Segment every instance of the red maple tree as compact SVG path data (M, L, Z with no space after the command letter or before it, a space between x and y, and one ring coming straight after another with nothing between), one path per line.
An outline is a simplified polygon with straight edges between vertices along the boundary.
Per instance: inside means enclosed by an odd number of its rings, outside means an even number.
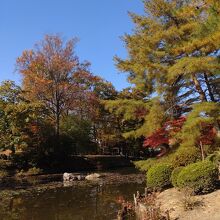
M181 130L183 125L186 120L186 116L185 118L184 116L174 120L168 121L164 123L163 127L154 132L153 134L145 138L143 145L144 147L148 147L156 149L156 148L160 147L161 151L159 155L156 156L161 156L165 154L167 151L167 146L169 146L171 141L172 141L172 136ZM197 146L199 146L201 151L202 157L204 160L204 145L212 145L214 142L217 133L216 129L213 124L203 123L201 125L201 134L197 141Z
M163 125L164 126L153 133L153 134L145 138L143 145L145 147L157 148L158 147L162 145L169 145L170 139L172 134L176 133L181 130L182 126L186 119L185 117L180 117L180 118L173 120L168 121Z
M217 132L215 128L212 124L205 124L203 123L201 127L202 127L201 134L201 135L198 141L199 143L205 145L209 145L213 144L214 140L216 136Z

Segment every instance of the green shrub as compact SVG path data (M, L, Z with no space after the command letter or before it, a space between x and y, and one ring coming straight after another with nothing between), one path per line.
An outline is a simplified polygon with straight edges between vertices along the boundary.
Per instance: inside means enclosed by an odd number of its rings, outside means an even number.
M171 153L163 157L157 158L152 158L145 160L138 161L134 163L137 168L142 171L146 171L146 172L153 166L160 164L165 164L163 163L171 164L173 167L174 168L187 165L195 162L201 160L201 154L199 150L195 147L182 147L180 146L175 152L171 152Z
M151 167L147 173L147 185L150 189L155 190L160 190L167 187L171 185L171 180L170 182L171 174L173 169L171 165L169 164L165 164L159 164L152 167Z
M188 165L192 163L194 163L199 160L201 160L201 158L199 150L195 147L184 147L186 148L180 147L173 155L170 161L171 164L175 167L184 166Z
M196 163L188 165L188 166L182 169L178 176L177 183L178 187L183 188L187 187L192 189L196 194L209 192L213 190L215 187L215 181L217 180L218 176L218 170L217 168L212 162L208 161L201 161Z
M178 187L177 182L178 176L180 172L181 172L184 167L183 166L181 167L177 167L172 171L171 178L171 182L174 187Z
M157 163L157 159L155 158L150 158L146 160L142 160L134 162L136 168L140 169L139 170L147 172L149 169Z
M220 151L216 151L206 157L206 160L210 161L216 164L216 165L220 165Z

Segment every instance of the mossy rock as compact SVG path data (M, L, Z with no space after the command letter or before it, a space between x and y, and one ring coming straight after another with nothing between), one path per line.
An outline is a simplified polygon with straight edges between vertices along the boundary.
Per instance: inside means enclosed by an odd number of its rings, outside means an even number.
M182 166L178 167L177 167L172 171L171 178L171 182L174 187L178 187L177 182L178 176L180 172L181 172L184 167Z
M170 182L171 176L171 175L173 168L170 164L165 164L159 164L152 167L151 167L147 173L147 187L151 189L152 190L161 190L170 186L171 184L171 180Z
M189 165L182 169L178 176L177 181L177 186L180 188L189 188L193 190L196 194L206 193L214 190L216 181L218 178L218 169L216 165L209 161L199 161L201 162L194 163Z

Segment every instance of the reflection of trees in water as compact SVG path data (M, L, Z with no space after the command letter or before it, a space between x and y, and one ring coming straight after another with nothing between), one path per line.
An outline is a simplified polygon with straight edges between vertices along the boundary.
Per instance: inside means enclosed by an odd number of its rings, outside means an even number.
M12 220L16 219L17 220L21 220L22 213L25 213L25 208L23 205L23 201L21 197L15 197L11 194L6 192L2 192L4 193L0 193L0 219L7 220Z
M114 184L108 185L101 183L97 183L96 185L78 186L55 188L40 189L38 188L31 191L27 190L9 191L0 193L0 219L9 220L17 219L22 220L32 219L35 220L57 219L62 220L75 220L94 219L99 220L116 218L117 212L120 206L117 202L119 196L122 196L126 198L132 197L132 193L137 189L138 185L133 183L121 184L116 183Z

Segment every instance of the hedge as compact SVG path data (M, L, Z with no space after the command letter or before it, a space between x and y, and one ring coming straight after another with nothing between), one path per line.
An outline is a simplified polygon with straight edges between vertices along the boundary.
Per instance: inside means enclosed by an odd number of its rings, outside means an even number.
M161 190L171 185L171 180L170 182L171 175L173 168L170 164L164 164L166 163L162 164L155 165L148 170L147 175L147 187L151 189L152 190Z
M170 162L174 167L185 166L190 165L188 164L194 163L200 160L201 160L201 154L197 148L195 147L184 147L186 148L180 147L175 153L172 158Z
M178 167L177 167L172 171L171 178L171 182L174 187L178 187L177 182L178 176L180 172L181 172L184 167L182 166Z
M218 177L218 168L211 162L207 160L208 161L202 161L195 163L189 165L182 169L178 176L177 181L177 186L180 188L186 188L184 187L191 188L196 194L205 193L206 193L214 190L215 186L215 183Z

